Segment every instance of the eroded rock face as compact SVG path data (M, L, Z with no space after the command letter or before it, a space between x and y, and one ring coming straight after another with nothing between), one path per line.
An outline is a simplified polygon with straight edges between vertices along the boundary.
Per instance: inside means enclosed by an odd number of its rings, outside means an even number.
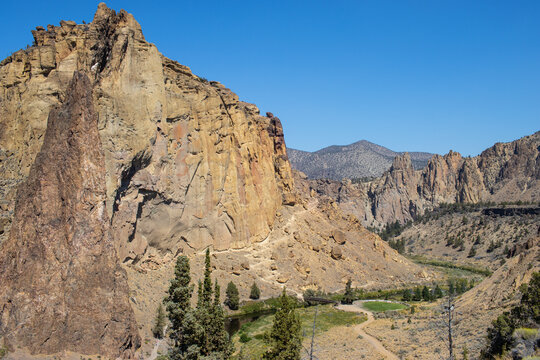
M298 179L304 185L297 185L303 193L310 192L335 199L346 213L357 216L364 225L379 226L396 220L403 223L443 203L471 203L492 201L497 202L522 200L535 202L540 200L540 131L534 134L509 143L499 143L484 151L481 155L471 158L464 158L458 153L451 151L444 156L434 155L423 170L415 171L407 153L396 157L390 170L380 178L370 182L354 184L349 181L316 180Z
M106 206L105 173L105 161L97 126L97 118L92 105L92 86L86 75L75 71L64 106L51 110L42 147L30 169L28 177L18 188L15 213L9 238L0 245L0 335L11 349L22 347L33 353L51 354L67 350L83 354L100 354L112 357L130 358L140 343L133 312L128 301L129 290L125 271L120 267L112 240Z
M240 101L236 95L219 83L206 81L192 74L189 68L163 57L153 45L145 41L139 24L125 10L117 13L100 4L92 23L82 25L63 20L60 26L39 27L33 32L36 46L16 53L2 62L0 70L0 182L5 185L0 193L0 216L7 224L3 225L4 236L8 234L17 184L25 179L43 140L47 116L51 108L65 98L68 81L76 70L86 71L94 82L93 99L99 118L99 133L105 154L106 182L106 205L111 222L117 249L122 261L148 268L169 260L186 248L201 249L210 245L219 250L242 247L264 239L271 230L277 210L284 204L295 204L292 177L279 119L271 114L261 116L256 106Z

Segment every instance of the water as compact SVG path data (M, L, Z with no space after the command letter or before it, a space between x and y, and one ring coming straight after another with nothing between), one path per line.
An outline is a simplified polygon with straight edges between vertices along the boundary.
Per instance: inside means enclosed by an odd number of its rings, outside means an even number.
M276 311L272 309L268 309L260 312L242 315L227 317L225 320L225 328L231 338L236 332L240 331L241 326L247 323L250 323L257 320L263 316L272 314Z

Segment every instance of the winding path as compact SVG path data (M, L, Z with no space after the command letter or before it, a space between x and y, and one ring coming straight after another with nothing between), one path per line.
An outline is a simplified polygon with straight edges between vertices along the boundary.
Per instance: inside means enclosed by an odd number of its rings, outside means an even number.
M376 349L376 351L385 357L385 359L395 360L399 360L398 356L386 349L382 343L379 340L365 332L364 328L375 320L372 312L365 309L361 306L364 301L357 301L350 305L345 305L341 304L336 307L339 309L345 311L353 312L358 313L364 313L368 316L368 320L354 327L354 329Z

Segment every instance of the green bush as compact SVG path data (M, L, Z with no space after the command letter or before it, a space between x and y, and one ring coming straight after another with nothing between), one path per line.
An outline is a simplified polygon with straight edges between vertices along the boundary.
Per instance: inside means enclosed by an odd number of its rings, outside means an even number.
M515 330L515 334L520 337L527 340L533 339L538 335L539 329L529 328L519 328Z
M251 336L250 338L247 334L243 333L239 335L241 336L240 337L239 339L241 343L246 343L250 341L251 341Z

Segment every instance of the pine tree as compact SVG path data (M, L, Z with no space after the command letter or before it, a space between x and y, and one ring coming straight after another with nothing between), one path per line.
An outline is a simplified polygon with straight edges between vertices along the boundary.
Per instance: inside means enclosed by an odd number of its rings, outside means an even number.
M437 284L434 290L434 296L437 300L438 299L443 297L443 293L441 288L440 288L438 284Z
M226 293L226 297L225 304L232 310L237 310L239 306L239 294L238 289L235 284L231 281L230 281L227 286Z
M257 285L256 282L253 282L250 293L250 299L256 300L260 298L260 290Z
M201 297L205 307L206 306L209 307L211 302L212 296L211 265L210 256L210 252L209 247L206 251L205 262L205 271L202 292Z
M175 270L175 278L171 282L171 286L169 290L169 295L166 299L167 309L171 323L171 338L173 342L169 357L173 360L197 360L201 358L227 360L232 353L232 346L225 328L223 310L220 304L220 295L219 286L216 281L214 289L212 289L210 254L207 250L206 257L204 282L199 280L198 297L197 307L194 309L189 306L194 287L190 283L191 278L189 274L190 269L187 257L183 256L178 258ZM214 297L212 302L212 293Z
M171 332L170 337L173 342L173 348L182 348L186 347L182 343L182 328L184 325L184 319L187 313L190 309L190 301L193 290L193 287L190 283L191 279L190 274L190 270L189 259L185 256L180 256L177 260L175 268L175 278L171 282L165 302L166 307L171 326Z
M287 295L284 289L280 298L280 308L276 313L271 331L266 336L266 340L270 347L263 356L263 359L270 360L296 360L300 359L300 352L302 344L301 331L301 324L299 319L295 312L292 302Z
M421 301L422 299L422 289L420 287L416 287L418 288L415 288L413 298L414 301Z
M346 286L344 295L341 301L343 305L344 304L352 304L352 303L354 299L352 288L352 283L351 279L348 279Z
M454 280L450 279L448 282L449 289L448 292L449 295L454 295L455 293L455 285Z
M199 292L198 303L196 311L196 318L202 329L203 335L201 343L199 344L201 355L222 359L228 359L232 351L231 345L224 324L224 315L223 310L220 304L220 288L216 280L213 290L212 288L210 252L207 248L205 260L205 272L203 282L199 281Z
M403 290L402 301L411 301L411 293L410 289L405 289Z
M160 339L163 337L163 333L165 325L165 313L162 304L160 303L158 307L156 318L154 326L152 330L154 337Z
M209 348L209 354L217 355L218 358L223 359L229 358L233 350L232 344L230 341L229 336L224 326L225 320L225 316L220 300L220 287L216 279L214 289L214 300L210 310L210 317L209 328L207 329Z
M424 301L431 301L431 294L428 287L426 286L424 286L422 290L422 297Z

